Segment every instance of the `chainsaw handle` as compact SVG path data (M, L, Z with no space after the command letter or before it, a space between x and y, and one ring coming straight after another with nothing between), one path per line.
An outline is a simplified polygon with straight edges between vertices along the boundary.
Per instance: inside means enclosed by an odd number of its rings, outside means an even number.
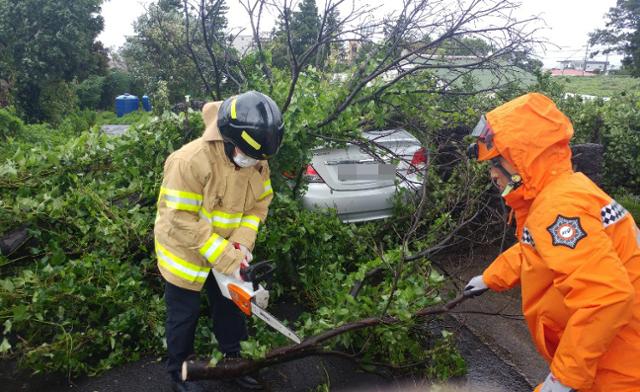
M271 264L271 260L266 260L251 264L247 267L240 267L240 275L243 280L247 282L253 282L254 290L258 290L258 282L269 275L275 270L275 266Z

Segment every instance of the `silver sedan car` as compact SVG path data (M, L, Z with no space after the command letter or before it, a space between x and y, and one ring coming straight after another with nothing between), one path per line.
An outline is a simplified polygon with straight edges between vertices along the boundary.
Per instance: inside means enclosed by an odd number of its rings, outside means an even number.
M369 151L353 144L349 144L344 148L321 148L314 150L312 160L306 169L305 176L309 183L308 190L303 197L303 205L309 209L335 209L343 222L359 222L385 218L392 215L394 197L399 187L416 191L420 189L423 174L428 162L427 152L417 139L403 129L386 130L365 132L362 136L378 145L377 151L380 159L375 159Z

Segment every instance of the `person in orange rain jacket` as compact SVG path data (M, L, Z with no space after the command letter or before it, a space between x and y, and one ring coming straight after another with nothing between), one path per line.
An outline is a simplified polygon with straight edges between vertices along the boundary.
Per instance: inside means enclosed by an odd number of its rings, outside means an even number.
M569 142L573 134L571 122L546 95L530 93L503 104L482 117L472 134L478 141L469 147L470 155L482 161L489 161L492 180L502 192L502 196L515 215L519 242L498 256L482 274L471 279L465 288L465 295L477 295L487 290L502 291L521 284L522 310L537 349L550 365L549 377L535 389L542 392L640 392L640 233L630 213L581 173L572 170Z

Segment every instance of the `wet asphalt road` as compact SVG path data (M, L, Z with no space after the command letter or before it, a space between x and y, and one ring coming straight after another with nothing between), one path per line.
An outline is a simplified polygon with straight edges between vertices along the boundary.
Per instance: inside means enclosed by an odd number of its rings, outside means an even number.
M407 377L395 380L389 380L377 375L360 372L353 363L341 358L331 357L310 357L290 363L279 365L263 372L262 377L266 391L318 391L325 390L322 386L328 386L331 391L357 392L382 391L427 391L432 389L426 381L415 377ZM171 388L163 364L152 358L147 358L109 371L99 377L78 380L72 385L61 384L52 380L43 380L38 378L26 379L22 381L10 381L0 375L1 391L8 392L28 391L42 392L170 392ZM464 377L450 382L448 387L433 388L439 392L460 391L529 392L533 389L516 370L504 362L467 329L452 318L448 318L435 324L457 332L458 346L468 365L468 374ZM208 391L231 392L241 392L246 390L229 381L208 381L200 383Z

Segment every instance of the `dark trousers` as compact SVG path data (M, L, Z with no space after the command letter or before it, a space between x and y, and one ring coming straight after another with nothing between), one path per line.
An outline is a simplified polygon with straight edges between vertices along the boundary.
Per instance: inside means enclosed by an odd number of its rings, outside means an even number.
M165 292L165 299L167 311L166 326L166 333L168 353L167 369L170 373L180 371L183 362L186 358L194 353L194 335L200 312L200 293L178 287L166 281ZM204 285L208 300L210 316L213 322L213 331L218 342L220 351L225 354L240 352L240 340L247 340L247 332L245 315L233 302L222 295L213 275L211 272Z

